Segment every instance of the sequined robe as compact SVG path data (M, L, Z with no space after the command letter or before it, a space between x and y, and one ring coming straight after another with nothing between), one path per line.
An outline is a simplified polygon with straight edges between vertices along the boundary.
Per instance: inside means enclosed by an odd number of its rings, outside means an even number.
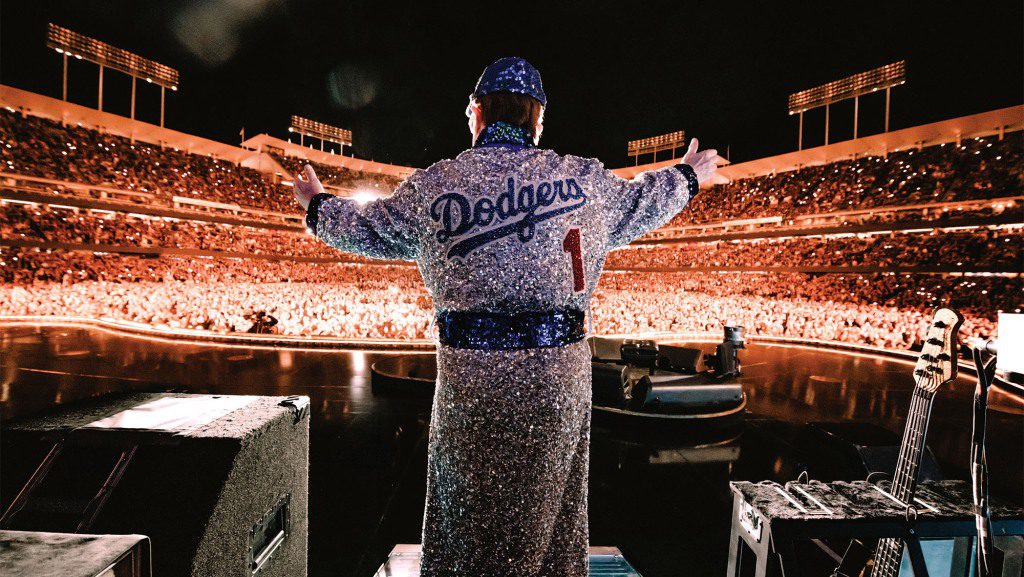
M484 133L480 145L409 176L392 196L361 205L347 198L317 196L306 221L318 237L335 247L375 258L416 260L437 310L517 312L571 308L586 311L608 251L626 244L664 223L685 206L697 184L691 169L671 167L644 173L631 180L620 179L597 161L535 148L506 131ZM587 575L587 488L591 399L591 359L585 339L566 346L513 350L480 350L437 345L438 376L428 445L428 470L421 573L422 577L574 577Z

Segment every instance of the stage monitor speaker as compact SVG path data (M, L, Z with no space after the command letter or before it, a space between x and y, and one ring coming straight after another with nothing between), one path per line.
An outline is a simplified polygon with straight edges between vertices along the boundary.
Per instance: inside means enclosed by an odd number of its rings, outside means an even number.
M592 400L594 404L617 407L625 402L623 383L623 375L624 365L602 362L592 362Z
M141 535L96 535L11 531L0 531L0 575L7 577L152 577L151 559L150 539Z
M62 406L50 414L14 421L3 431L4 460L0 528L38 531L146 535L151 539L154 574L159 576L230 577L277 577L305 576L307 570L309 397L277 397L163 394L127 394Z
M663 375L643 376L633 388L630 409L651 412L674 413L686 413L705 410L713 410L717 407L735 406L743 400L742 386L738 383L722 383L708 382L703 375Z
M698 348L686 347L674 345L663 345L659 347L659 354L657 362L658 368L686 373L695 373L704 371L703 351Z
M621 346L626 339L619 337L609 337L595 336L589 338L589 343L593 358L602 360L611 361L621 360Z

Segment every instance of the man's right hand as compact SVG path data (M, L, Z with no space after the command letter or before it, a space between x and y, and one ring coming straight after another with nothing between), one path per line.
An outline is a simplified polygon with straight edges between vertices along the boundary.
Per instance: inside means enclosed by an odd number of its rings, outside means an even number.
M718 156L716 149L711 149L698 151L698 140L695 138L691 138L688 148L681 161L681 163L689 165L693 169L700 184L710 183L711 184L717 184L724 180L716 175L719 164L726 162L722 157Z

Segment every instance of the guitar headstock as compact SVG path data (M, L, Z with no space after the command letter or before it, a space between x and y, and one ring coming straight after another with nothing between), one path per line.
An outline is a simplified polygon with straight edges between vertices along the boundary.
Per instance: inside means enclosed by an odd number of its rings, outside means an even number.
M934 393L942 385L955 380L957 373L958 331L964 320L961 314L951 308L938 308L935 312L924 341L921 353L914 371L915 381L918 387L929 393Z

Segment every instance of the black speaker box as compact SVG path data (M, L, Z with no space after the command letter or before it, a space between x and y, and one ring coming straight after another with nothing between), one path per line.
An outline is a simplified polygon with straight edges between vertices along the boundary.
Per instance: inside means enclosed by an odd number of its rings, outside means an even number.
M694 373L701 372L705 369L703 359L703 353L701 349L674 345L663 345L659 347L659 354L657 362L658 368L686 373Z
M151 577L150 552L150 542L147 537L139 535L96 535L7 531L0 531L0 575L10 577Z
M593 358L601 360L610 361L621 360L621 347L626 339L619 337L611 337L593 336L588 339Z
M256 572L265 577L305 576L307 563L309 410L307 397L279 397L161 394L127 394L62 406L50 413L13 422L3 430L3 477L0 486L0 529L61 532L147 535L151 540L155 576L250 577Z

